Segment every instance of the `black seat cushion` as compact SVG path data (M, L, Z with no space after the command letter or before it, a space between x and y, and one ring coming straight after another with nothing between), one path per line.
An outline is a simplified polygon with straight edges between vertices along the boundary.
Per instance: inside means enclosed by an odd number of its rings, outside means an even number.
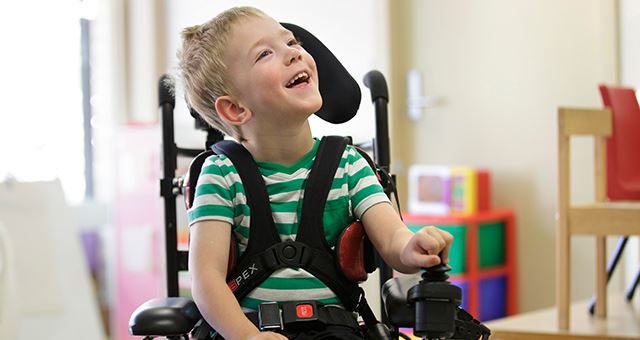
M130 333L135 336L171 336L189 333L201 318L201 315L195 304L191 299L180 297L171 297L169 298L160 298L149 300L135 310L131 316L129 323Z

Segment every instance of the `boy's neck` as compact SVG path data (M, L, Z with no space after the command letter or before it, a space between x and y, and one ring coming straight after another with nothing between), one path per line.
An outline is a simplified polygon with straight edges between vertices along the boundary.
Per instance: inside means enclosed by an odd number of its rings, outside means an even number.
M257 134L248 138L242 143L252 155L256 161L277 163L286 166L290 166L299 160L312 149L314 142L308 122L300 129L292 134L290 130L288 134Z

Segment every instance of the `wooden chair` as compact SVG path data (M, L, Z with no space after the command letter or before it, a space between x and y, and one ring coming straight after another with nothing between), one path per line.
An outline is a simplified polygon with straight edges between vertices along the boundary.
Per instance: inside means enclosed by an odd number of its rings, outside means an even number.
M640 201L640 157L637 157L637 151L640 146L640 134L636 133L640 130L640 108L634 88L623 86L613 86L602 84L599 87L604 106L612 110L612 134L607 140L606 179L607 199L611 201ZM629 236L620 236L616 248L607 265L607 281L611 278L616 267L628 242ZM632 298L640 280L640 270L638 270L635 279L627 290L626 298L629 302ZM594 315L596 299L594 295L589 305L589 313Z
M631 235L640 234L640 201L607 201L607 155L606 138L612 135L613 129L612 113L610 109L592 109L560 108L558 114L558 209L556 281L556 298L558 310L558 325L560 329L569 329L570 291L570 240L573 235L594 235L596 239L596 301L595 316L606 317L607 311L606 283L607 279L606 268L606 236L611 235ZM595 201L588 204L572 204L570 200L570 137L579 135L594 136L595 156Z

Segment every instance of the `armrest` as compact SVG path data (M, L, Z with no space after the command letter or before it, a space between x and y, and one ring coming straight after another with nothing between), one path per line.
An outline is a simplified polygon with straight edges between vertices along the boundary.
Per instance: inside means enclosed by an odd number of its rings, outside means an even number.
M408 290L418 283L421 278L420 274L410 275L393 278L385 282L381 289L381 296L383 300L386 313L391 324L396 327L413 327L415 322L415 316L414 309L407 302L407 294Z
M201 318L201 315L195 304L191 299L179 297L171 297L169 298L158 298L147 301L136 309L132 314L129 321L129 331L131 335L138 336L167 336L185 334L189 333Z

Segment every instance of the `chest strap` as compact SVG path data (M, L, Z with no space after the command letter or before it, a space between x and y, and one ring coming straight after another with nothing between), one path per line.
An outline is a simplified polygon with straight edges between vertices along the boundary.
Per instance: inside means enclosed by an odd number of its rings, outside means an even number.
M232 141L223 141L215 144L212 148L216 153L226 155L234 165L241 178L251 213L249 239L247 248L232 271L227 274L227 283L238 300L242 299L265 280L276 270L287 267L304 269L328 286L348 309L356 310L363 297L362 289L355 283L348 280L337 266L334 253L327 243L324 234L323 217L324 209L329 191L347 143L346 137L328 136L321 140L315 159L305 184L302 211L296 241L281 241L273 220L266 186L256 163L251 155L242 145Z

